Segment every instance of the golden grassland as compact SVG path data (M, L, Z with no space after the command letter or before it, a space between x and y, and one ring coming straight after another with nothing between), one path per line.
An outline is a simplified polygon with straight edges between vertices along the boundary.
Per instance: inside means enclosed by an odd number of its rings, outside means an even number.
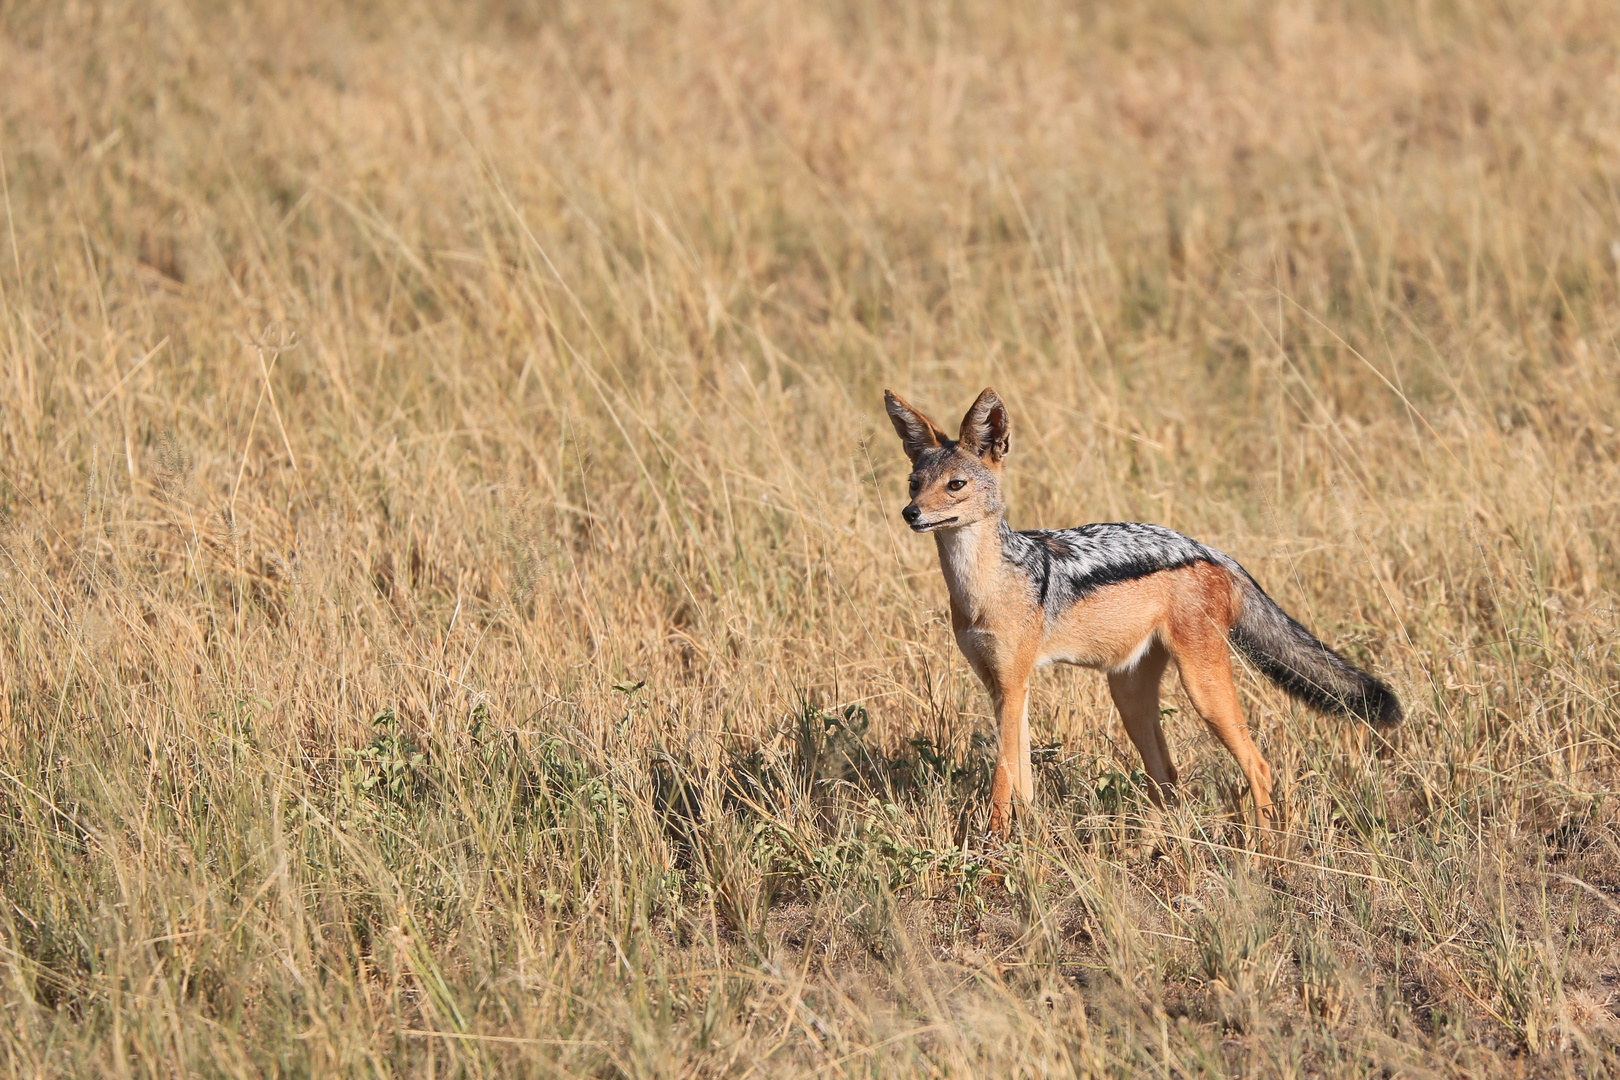
M8 1076L1599 1075L1620 1065L1620 722L1616 595L1620 585L1620 12L1600 0L1152 3L407 3L7 0L0 15L0 1057ZM880 407L887 385L951 425L985 384L1008 400L1015 428L1007 482L1016 527L1127 519L1165 523L1233 553L1291 611L1398 689L1411 717L1392 750L1244 679L1251 722L1280 779L1286 830L1262 853L1244 832L1238 772L1173 692L1166 725L1185 778L1179 805L1157 814L1096 673L1044 671L1032 699L1039 801L1005 849L984 840L989 707L952 643L932 543L899 527L906 466Z

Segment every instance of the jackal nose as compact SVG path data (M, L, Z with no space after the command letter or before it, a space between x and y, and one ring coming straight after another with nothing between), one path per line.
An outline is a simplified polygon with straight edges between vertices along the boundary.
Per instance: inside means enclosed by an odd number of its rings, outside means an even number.
M908 505L901 513L902 518L909 524L913 524L921 517L921 512L919 508L913 505Z

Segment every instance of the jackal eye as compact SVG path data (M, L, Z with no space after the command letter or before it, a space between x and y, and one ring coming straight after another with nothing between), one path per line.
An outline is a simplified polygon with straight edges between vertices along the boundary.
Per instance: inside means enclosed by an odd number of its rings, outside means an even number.
M914 496L919 489L920 485L917 479L914 478L909 480L909 492Z
M952 492L959 491L967 485L968 481L964 479L958 478L950 481L947 485L947 489Z

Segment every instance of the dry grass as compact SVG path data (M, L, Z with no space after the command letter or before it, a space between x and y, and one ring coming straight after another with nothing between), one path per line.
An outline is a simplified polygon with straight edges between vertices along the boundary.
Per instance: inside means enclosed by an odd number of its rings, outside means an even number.
M0 683L0 1056L9 1075L1433 1075L1600 1074L1620 1063L1620 711L1617 707L1620 20L1608 2L917 4L385 4L0 1ZM905 465L879 407L885 384L951 421L986 383L1013 407L1015 524L1152 519L1218 544L1246 563L1286 606L1398 687L1412 717L1393 755L1249 682L1251 715L1286 795L1287 832L1272 859L1249 852L1234 821L1238 773L1184 711L1169 726L1188 783L1178 810L1149 814L1128 746L1094 673L1045 672L1033 700L1041 804L1010 851L982 842L986 703L951 642L932 545L897 528Z

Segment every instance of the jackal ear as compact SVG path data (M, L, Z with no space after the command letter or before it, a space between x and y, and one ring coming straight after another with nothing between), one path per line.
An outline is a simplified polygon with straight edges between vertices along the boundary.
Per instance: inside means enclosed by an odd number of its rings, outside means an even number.
M1009 421L1006 408L993 389L985 388L963 418L959 438L962 449L993 462L1001 460L1010 449Z
M946 439L944 433L930 420L891 391L885 390L885 408L902 442L904 450L910 460L914 463L924 451L941 446Z

